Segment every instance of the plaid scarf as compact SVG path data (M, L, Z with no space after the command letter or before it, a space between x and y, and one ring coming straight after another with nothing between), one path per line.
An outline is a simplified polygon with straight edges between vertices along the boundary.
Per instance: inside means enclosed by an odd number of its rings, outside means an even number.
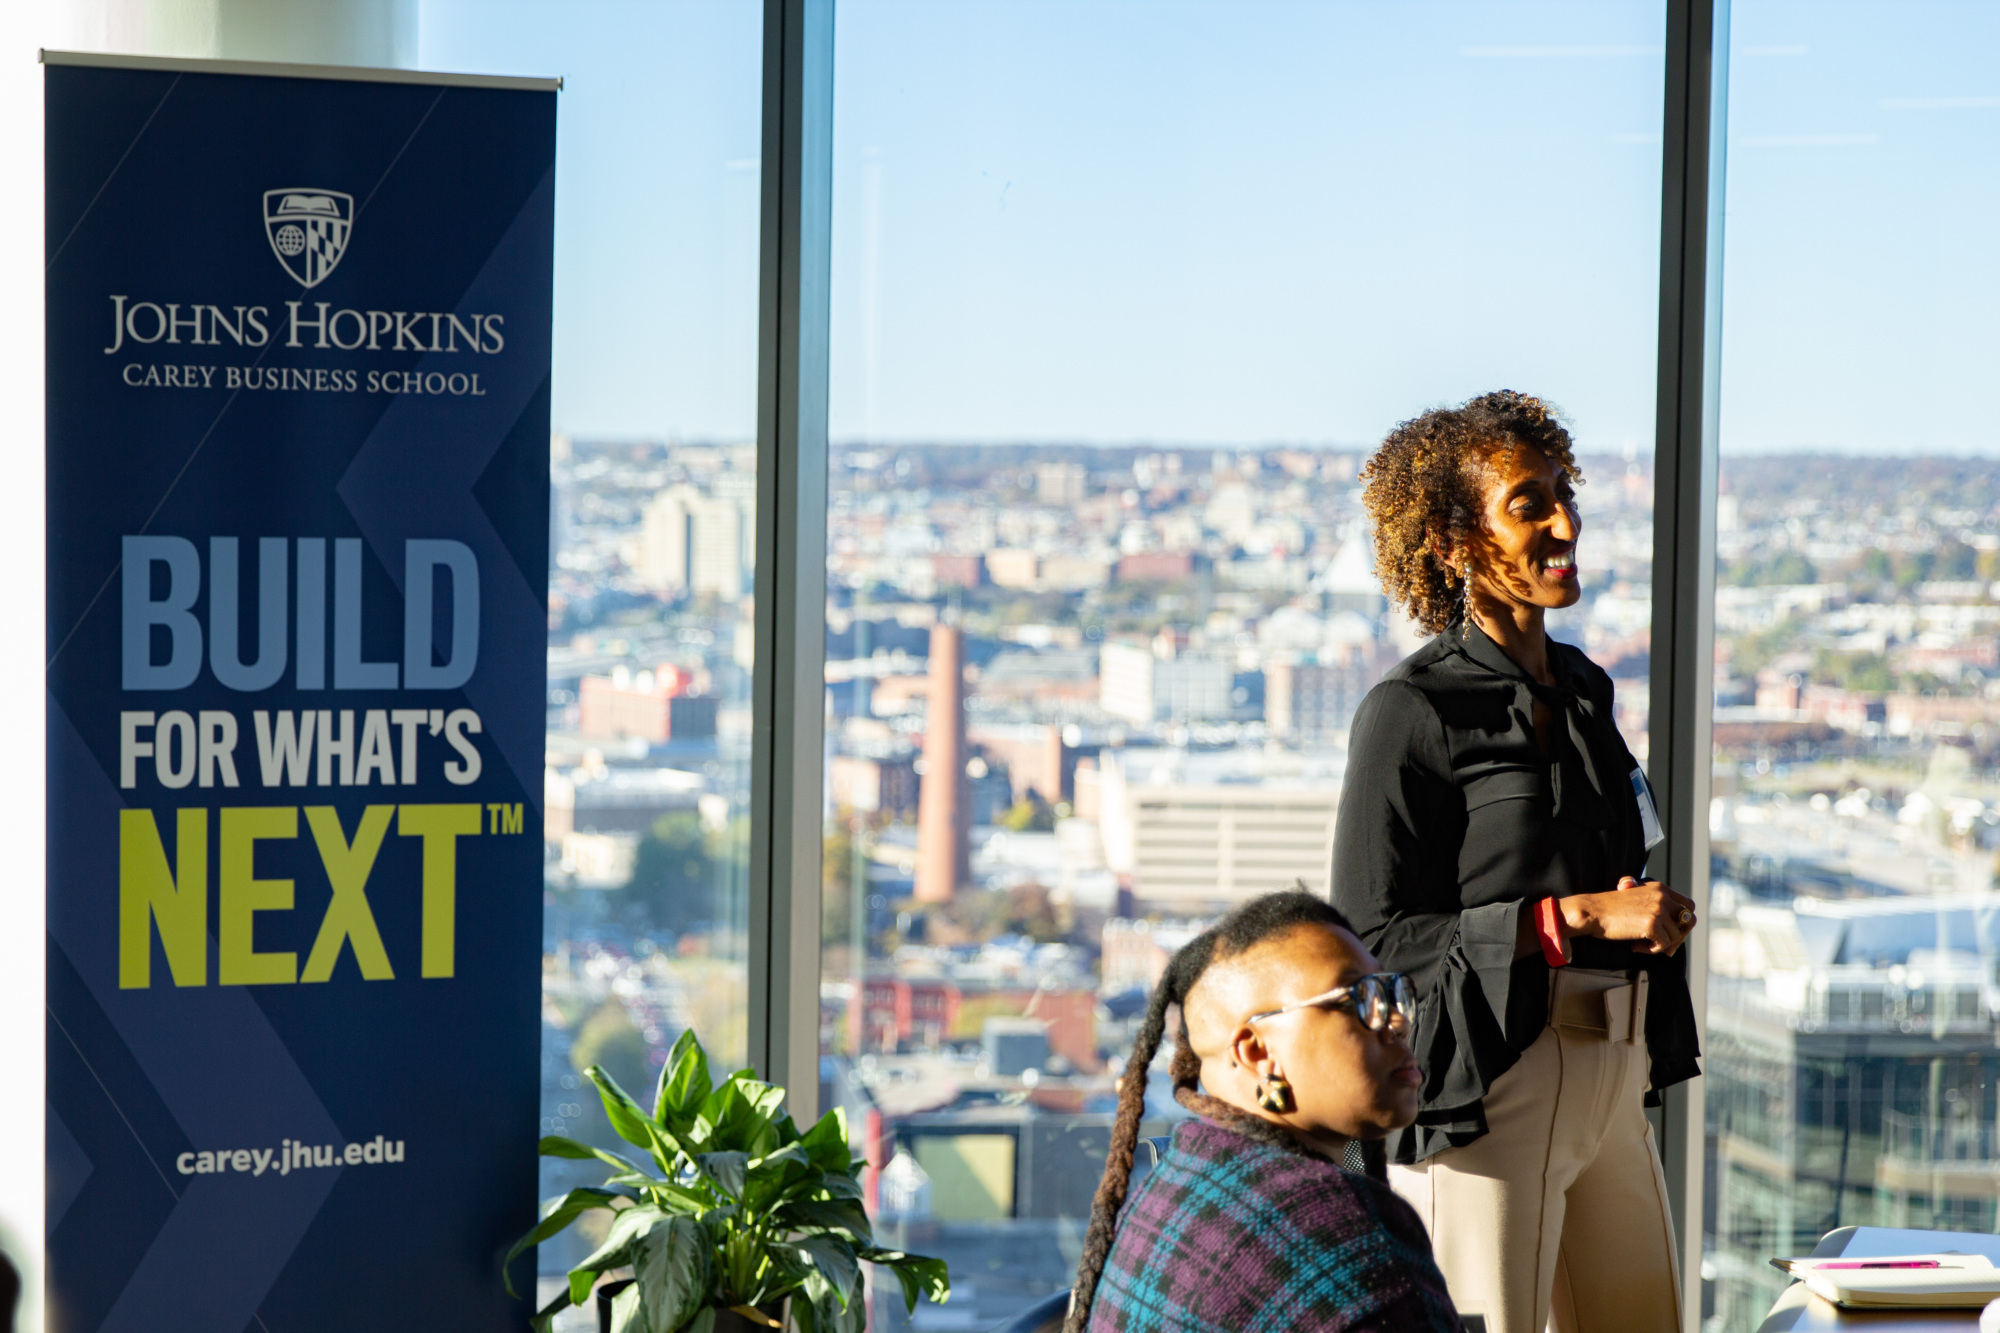
M1384 1184L1341 1170L1335 1163L1304 1151L1260 1143L1217 1123L1197 1118L1177 1127L1170 1150L1128 1200L1096 1294L1088 1327L1094 1333L1129 1330L1172 1330L1183 1333L1278 1329L1338 1333L1460 1333L1461 1328L1418 1215Z

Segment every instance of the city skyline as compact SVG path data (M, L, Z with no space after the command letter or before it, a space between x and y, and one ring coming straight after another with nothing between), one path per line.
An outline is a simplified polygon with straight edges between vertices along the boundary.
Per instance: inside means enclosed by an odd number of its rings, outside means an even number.
M884 1225L926 1226L955 1260L1007 1253L976 1302L994 1320L1066 1280L1080 1198L1064 1184L1102 1154L1110 1086L1138 1004L1173 946L1228 903L1298 880L1320 887L1355 706L1417 639L1373 583L1356 471L1362 450L836 446L829 478L821 1030L827 1097L874 1131ZM1774 1294L1765 1255L1805 1248L1831 1224L1992 1225L1994 1063L1965 1061L2000 1032L2000 889L2000 461L1820 457L1722 459L1718 526L1715 801L1710 818L1708 1105L1717 1217L1702 1235L1719 1333L1748 1333ZM739 513L752 447L569 440L556 451L559 539L550 622L548 1132L589 1128L570 1085L582 1063L621 1050L636 1079L682 1025L729 1049L742 1041L743 843L751 710ZM1644 762L1651 616L1651 460L1586 451L1583 600L1550 626L1614 675L1618 723ZM693 556L712 520L727 577L697 579Z

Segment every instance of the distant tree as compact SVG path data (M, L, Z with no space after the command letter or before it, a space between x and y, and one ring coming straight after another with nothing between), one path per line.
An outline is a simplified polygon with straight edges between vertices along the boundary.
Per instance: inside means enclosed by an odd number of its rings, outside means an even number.
M1814 680L1861 692L1886 693L1894 687L1894 679L1886 658L1878 654L1856 653L1840 653L1823 649L1816 653L1812 675Z
M1015 886L1006 891L1007 904L1006 923L1010 930L1042 943L1062 942L1068 934L1065 924L1056 910L1051 892L1045 885L1029 883Z
M822 853L822 905L821 922L822 942L830 944L848 941L853 926L853 913L856 896L866 893L866 865L856 866L857 845L866 846L855 834L851 817L837 816L826 831ZM860 884L855 884L858 872Z
M1034 792L1001 814L997 822L999 826L1015 832L1052 832L1056 823L1053 809Z
M1069 930L1056 909L1051 892L1046 886L1030 882L1003 889L962 891L950 904L940 909L955 936L971 941L982 941L1004 934L1017 934L1043 943L1067 940Z
M1978 576L1979 554L1973 547L1954 539L1947 539L1939 544L1933 553L1928 577L1935 580L1952 581L1968 581Z
M1924 579L1945 576L1932 574L1936 560L1932 552L1890 551L1877 548L1864 551L1852 567L1854 580L1863 583L1892 584L1905 592Z
M1732 675L1752 680L1760 670L1781 654L1791 649L1802 638L1804 627L1796 618L1790 618L1762 633L1741 635L1734 640L1731 650L1730 669Z
M1929 553L1895 552L1891 558L1892 579L1898 588L1906 592L1930 576L1932 561Z
M624 906L635 927L682 933L694 927L737 920L747 857L747 824L740 818L721 831L705 829L695 812L681 811L662 815L643 836L636 850L633 872L625 889Z
M1794 551L1785 551L1769 557L1745 557L1733 562L1719 581L1727 586L1762 586L1811 584L1819 581L1819 573L1813 563L1802 554Z
M652 1071L648 1045L622 1004L611 999L586 1019L578 1031L570 1051L571 1065L580 1073L594 1065L600 1065L633 1096L648 1104Z

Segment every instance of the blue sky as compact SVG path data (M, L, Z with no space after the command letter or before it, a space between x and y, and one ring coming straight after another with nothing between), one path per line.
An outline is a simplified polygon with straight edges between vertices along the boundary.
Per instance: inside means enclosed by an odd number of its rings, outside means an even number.
M1985 1L1737 2L1725 274L1723 442L1734 450L1822 448L1875 453L2000 453L2000 430L1985 402L2000 364L2000 171L2000 6Z
M832 421L835 438L1195 443L1364 443L1410 412L1503 384L1545 394L1569 410L1586 448L1648 447L1652 433L1663 3L1374 0L840 0L837 50ZM1736 1L1725 313L1724 448L2000 452L2000 437L1971 397L1999 354L2000 78L2000 7L1981 0ZM759 6L754 0L424 0L420 56L426 67L563 74L555 415L579 436L747 438L752 423Z

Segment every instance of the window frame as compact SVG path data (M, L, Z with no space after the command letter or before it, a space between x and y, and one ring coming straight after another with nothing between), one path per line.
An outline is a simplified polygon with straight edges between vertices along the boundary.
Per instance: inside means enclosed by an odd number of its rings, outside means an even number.
M764 3L756 502L749 886L749 1062L767 1078L788 1088L790 1114L805 1122L818 1115L820 886L823 783L823 732L834 19L834 0L768 0Z
M1712 767L1715 542L1730 0L1668 0L1665 95L1654 504L1648 779L1664 799L1667 837L1649 863L1650 872L1688 895L1705 914L1709 900L1709 815ZM1699 1077L1666 1090L1654 1119L1681 1256L1684 1326L1692 1333L1701 1324L1705 1149L1705 1084ZM1686 945L1686 966L1698 1031L1707 1040L1707 937L1697 930Z
M750 1061L788 1089L792 1114L808 1118L819 1111L819 944L824 732L824 636L834 28L835 0L765 0L760 278L750 898ZM1667 835L1650 868L1706 908L1712 719L1713 594L1729 0L1666 0L1655 459L1649 779L1664 799ZM1654 1118L1682 1255L1685 1326L1700 1327L1704 1141L1703 1084L1697 1079L1668 1090ZM1706 1032L1706 941L1699 931L1688 945L1687 966L1698 1021Z

